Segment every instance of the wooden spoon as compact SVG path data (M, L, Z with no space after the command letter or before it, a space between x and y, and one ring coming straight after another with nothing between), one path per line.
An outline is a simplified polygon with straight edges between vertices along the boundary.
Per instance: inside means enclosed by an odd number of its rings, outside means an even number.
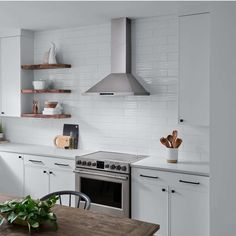
M168 148L170 148L170 146L169 142L166 138L162 137L160 140L161 143Z
M174 148L176 140L178 135L178 131L177 130L173 130L172 135L173 139L172 143Z
M172 135L168 135L167 138L167 139L169 142L171 147L173 148L173 140L174 142L173 137Z
M177 138L174 144L174 148L179 148L180 144L181 146L182 140L183 139L178 138Z

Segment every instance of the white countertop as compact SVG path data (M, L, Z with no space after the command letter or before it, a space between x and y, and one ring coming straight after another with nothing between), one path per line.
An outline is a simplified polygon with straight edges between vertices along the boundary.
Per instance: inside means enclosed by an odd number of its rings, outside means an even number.
M177 163L167 163L165 159L161 159L156 157L150 156L152 157L149 157L134 163L130 166L134 167L145 168L172 172L189 174L205 176L209 176L209 163L207 162L196 162L180 161Z
M56 158L75 159L76 156L80 156L88 154L98 150L89 150L75 149L71 150L67 149L61 149L54 147L50 146L36 145L29 144L11 143L0 144L0 151L5 152L9 152L23 154L28 154L42 156L54 157ZM136 162L131 165L133 167L145 168L166 171L181 173L200 175L205 176L209 176L209 163L205 162L193 162L181 161L176 164L167 163L166 160L152 156Z
M28 154L44 156L61 158L70 159L75 159L76 156L79 156L88 154L93 152L95 151L91 151L78 149L69 150L71 149L61 149L54 147L50 146L36 145L29 144L11 143L3 143L5 144L0 144L0 151L5 152L9 152L23 154Z

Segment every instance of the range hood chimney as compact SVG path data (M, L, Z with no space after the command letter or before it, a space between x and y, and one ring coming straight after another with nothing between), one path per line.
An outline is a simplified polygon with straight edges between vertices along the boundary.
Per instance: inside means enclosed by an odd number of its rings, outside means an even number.
M131 73L131 20L127 18L120 18L116 19L112 19L111 26L111 73L95 85L85 92L85 94L108 95L118 96L135 95L151 95L143 87L138 81Z

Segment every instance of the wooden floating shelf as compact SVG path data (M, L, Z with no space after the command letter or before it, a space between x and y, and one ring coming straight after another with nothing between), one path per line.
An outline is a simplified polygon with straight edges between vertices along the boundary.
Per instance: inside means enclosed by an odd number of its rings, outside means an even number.
M36 118L47 118L58 119L69 118L72 116L69 114L60 114L52 115L36 114L29 113L25 113L21 115L21 117Z
M71 90L59 89L45 89L41 90L27 89L23 89L22 88L21 93L26 94L31 94L46 93L71 93Z
M67 68L71 68L71 65L69 64L27 64L25 65L21 65L21 68L25 70L33 70L48 69L58 69Z

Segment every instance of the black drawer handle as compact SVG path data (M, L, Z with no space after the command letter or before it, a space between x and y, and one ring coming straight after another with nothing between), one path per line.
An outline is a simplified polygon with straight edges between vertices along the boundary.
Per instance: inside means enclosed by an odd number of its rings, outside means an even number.
M140 174L140 177L142 177L154 179L158 179L158 177L156 176L149 176Z
M69 167L69 164L64 164L58 163L54 163L54 165L66 167Z
M179 182L184 183L190 184L199 185L201 183L199 182L195 182L182 180L179 180Z
M42 161L34 160L29 160L30 162L35 163L42 164L43 162Z

